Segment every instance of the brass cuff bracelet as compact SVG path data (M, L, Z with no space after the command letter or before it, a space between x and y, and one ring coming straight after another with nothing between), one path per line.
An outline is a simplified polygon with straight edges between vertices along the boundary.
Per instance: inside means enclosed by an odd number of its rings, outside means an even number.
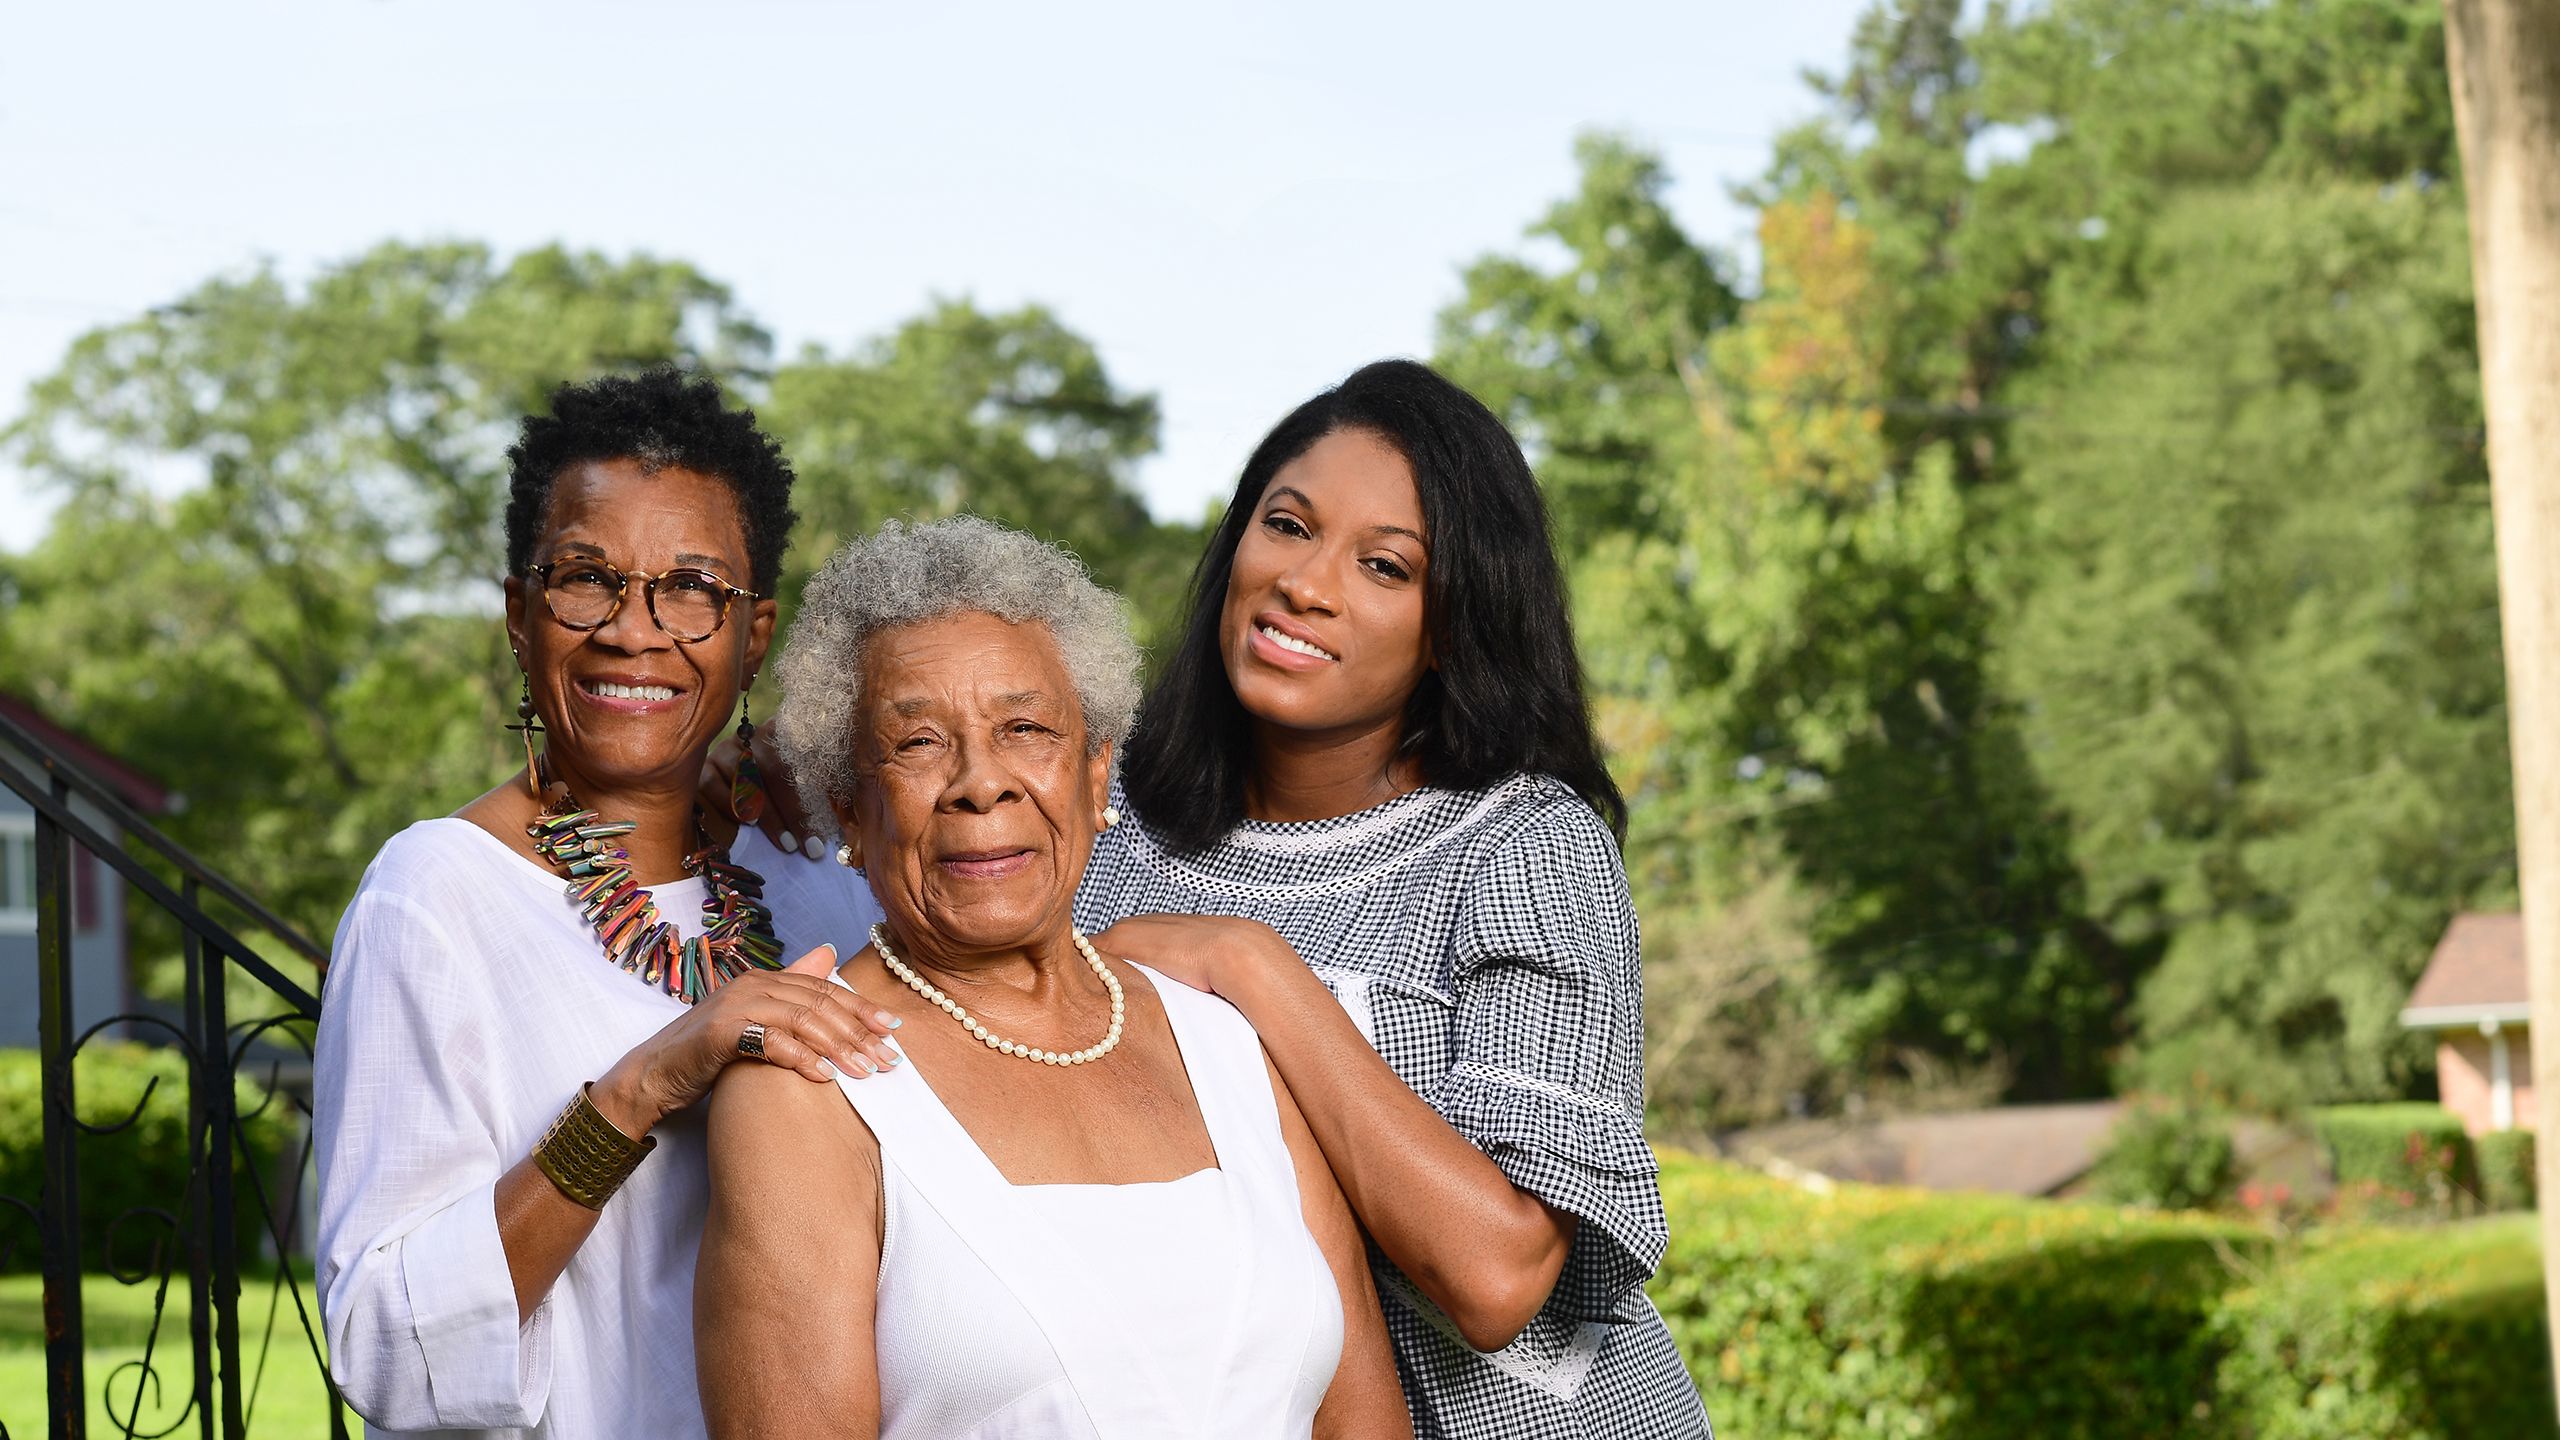
M630 1176L657 1142L654 1135L636 1141L625 1135L592 1104L592 1082L588 1082L535 1146L532 1155L541 1170L567 1198L591 1210L599 1210Z

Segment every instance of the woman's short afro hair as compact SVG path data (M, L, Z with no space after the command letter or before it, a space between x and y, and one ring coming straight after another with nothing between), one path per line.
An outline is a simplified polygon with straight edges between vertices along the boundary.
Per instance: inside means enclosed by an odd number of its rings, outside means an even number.
M795 474L777 442L759 428L752 410L727 408L716 382L663 365L635 375L610 375L557 387L549 398L549 415L527 416L508 455L511 471L505 526L509 574L524 574L546 519L552 487L564 469L581 462L626 459L638 462L646 474L677 467L719 479L734 492L743 520L751 589L768 596L774 592L795 514L788 501Z

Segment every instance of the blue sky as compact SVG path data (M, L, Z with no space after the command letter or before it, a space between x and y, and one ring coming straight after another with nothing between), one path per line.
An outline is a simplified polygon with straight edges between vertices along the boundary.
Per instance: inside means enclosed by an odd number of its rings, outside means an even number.
M293 277L384 239L480 238L507 251L546 242L685 257L725 281L789 351L810 340L842 349L951 294L996 307L1040 300L1095 342L1118 380L1162 398L1165 448L1138 476L1159 514L1196 514L1225 488L1255 437L1293 404L1368 358L1428 351L1431 322L1469 258L1502 248L1572 183L1571 138L1593 126L1627 132L1666 156L1679 215L1700 239L1741 249L1749 222L1725 188L1756 173L1776 132L1813 110L1799 72L1840 62L1859 3L1293 4L1053 5L282 3L25 4L0 9L0 420L78 334L267 259ZM49 502L0 469L0 546L21 547L39 535Z

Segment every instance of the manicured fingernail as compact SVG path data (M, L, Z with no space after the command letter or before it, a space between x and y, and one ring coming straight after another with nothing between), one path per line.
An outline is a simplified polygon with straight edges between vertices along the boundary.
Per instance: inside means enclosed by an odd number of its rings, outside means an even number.
M782 831L779 840L779 848L787 851L799 849L799 843L792 831L786 830Z
M822 1056L818 1061L818 1065L824 1072L827 1079L837 1078L838 1072L835 1066Z
M901 1061L902 1057L892 1051L885 1059L883 1063L883 1068L896 1067Z
M903 1023L902 1018L884 1011L878 1016L882 1024L892 1030L902 1027Z
M812 860L818 860L824 858L825 850L822 839L814 834L803 838L800 848L805 857Z

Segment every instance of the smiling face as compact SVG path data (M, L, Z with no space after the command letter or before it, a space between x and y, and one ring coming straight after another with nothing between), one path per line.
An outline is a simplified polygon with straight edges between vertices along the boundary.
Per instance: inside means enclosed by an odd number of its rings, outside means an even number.
M1220 646L1226 674L1242 707L1260 723L1314 735L1362 734L1399 723L1405 706L1431 665L1424 604L1429 548L1412 468L1401 453L1369 430L1345 429L1327 435L1274 474L1238 543L1221 617Z
M926 959L945 959L1005 951L1063 938L1107 798L1110 747L1090 754L1077 693L1047 627L968 612L881 632L865 648L861 714L851 740L857 755L855 793L836 810L895 932Z
M558 623L532 578L518 575L507 581L508 628L544 724L554 774L578 794L680 784L689 794L709 746L726 725L741 689L762 663L774 622L774 602L731 599L720 630L698 643L677 643L652 620L641 580L630 580L623 602L608 623L583 632ZM743 589L750 585L742 517L731 489L713 477L674 467L648 474L635 460L619 459L573 463L553 483L546 525L532 549L535 563L569 564L583 558L653 575L681 567L708 571Z

